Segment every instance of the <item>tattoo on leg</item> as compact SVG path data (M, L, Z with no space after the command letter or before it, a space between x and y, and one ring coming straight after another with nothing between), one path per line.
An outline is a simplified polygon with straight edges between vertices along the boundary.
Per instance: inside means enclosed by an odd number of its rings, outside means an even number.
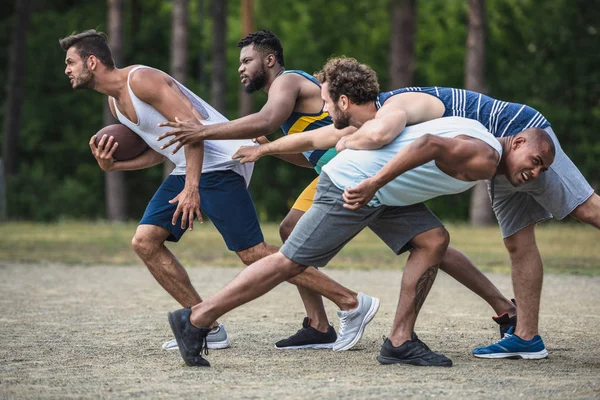
M439 266L439 264L430 267L424 272L417 282L414 303L415 314L418 314L424 302L426 297L430 290L436 277Z

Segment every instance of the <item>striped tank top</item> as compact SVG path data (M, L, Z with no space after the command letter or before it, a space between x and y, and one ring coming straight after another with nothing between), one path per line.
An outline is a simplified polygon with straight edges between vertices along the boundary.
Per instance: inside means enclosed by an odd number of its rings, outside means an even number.
M511 136L531 127L545 128L551 125L540 112L526 105L497 100L483 94L462 89L438 87L409 87L380 93L375 101L375 105L378 110L387 99L395 95L408 92L420 92L432 95L440 99L445 107L444 117L451 116L458 116L479 121L491 133L496 137Z

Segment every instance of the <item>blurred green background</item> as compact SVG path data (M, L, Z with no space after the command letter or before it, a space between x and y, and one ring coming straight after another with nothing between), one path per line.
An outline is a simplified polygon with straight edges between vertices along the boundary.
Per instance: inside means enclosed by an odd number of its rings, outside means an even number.
M13 166L5 168L6 209L9 220L54 221L64 219L103 219L107 217L105 178L89 151L88 140L103 124L104 96L94 92L72 90L64 73L64 55L57 40L74 32L94 28L108 32L108 7L120 6L122 26L121 66L139 63L170 71L173 1L163 0L78 1L72 0L12 0L0 4L0 66L0 86L6 89L2 117L4 159L12 157ZM186 84L209 103L217 101L210 89L224 67L226 90L217 94L225 104L224 114L232 119L240 114L240 86L237 71L239 50L236 46L244 31L243 6L249 4L253 15L245 16L253 30L266 28L278 35L283 44L287 68L315 72L332 55L352 56L372 66L379 73L382 89L392 89L390 49L395 6L408 3L414 7L414 86L465 86L465 65L469 3L465 0L360 1L304 0L260 0L248 1L185 0L187 28ZM486 0L485 5L485 84L488 94L501 99L528 104L540 110L551 122L565 149L596 189L600 182L600 68L600 2L585 0ZM315 174L311 170L294 167L274 158L264 158L256 164L251 191L262 221L278 221L285 215L296 197ZM163 168L155 167L149 170L125 173L126 192L115 194L124 197L127 221L141 217L146 204L162 180ZM448 220L464 220L468 218L469 194L438 198L429 204L439 216ZM20 113L15 114L11 96L19 83L23 86ZM225 66L215 61L215 41L224 38ZM16 144L7 142L7 118L17 126ZM252 109L259 110L266 97L261 93L253 95ZM24 32L15 28L25 12L27 18ZM14 71L14 53L22 53Z

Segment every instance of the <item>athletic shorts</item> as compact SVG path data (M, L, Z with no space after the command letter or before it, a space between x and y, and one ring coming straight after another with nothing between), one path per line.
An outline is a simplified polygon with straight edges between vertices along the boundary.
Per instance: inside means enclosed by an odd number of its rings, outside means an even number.
M505 176L499 175L488 181L488 189L492 203L493 209L498 220L504 239L528 226L552 218L563 219L584 202L595 192L578 169L563 151L558 140L551 127L544 128L552 138L556 148L555 160L546 172L542 173L534 180L516 187L512 186Z
M312 206L313 202L316 192L317 185L319 181L319 176L317 176L303 191L296 200L292 207L292 208L300 211L305 212Z
M202 173L199 187L201 211L210 219L222 236L229 250L238 252L250 248L264 241L255 208L243 177L232 170ZM185 185L185 175L169 175L159 188L149 203L139 225L145 224L159 226L167 229L170 233L167 241L178 242L187 229L181 229L181 215L175 225L172 224L172 217L178 204L169 204L169 200L177 196L183 189Z
M398 255L412 247L410 241L419 234L443 226L439 219L422 203L405 207L394 207L388 206L372 207L364 206L356 211L349 210L343 207L342 190L336 187L325 173L321 172L313 205L301 218L291 234L280 250L286 257L301 265L319 267L325 266L347 243L367 226Z

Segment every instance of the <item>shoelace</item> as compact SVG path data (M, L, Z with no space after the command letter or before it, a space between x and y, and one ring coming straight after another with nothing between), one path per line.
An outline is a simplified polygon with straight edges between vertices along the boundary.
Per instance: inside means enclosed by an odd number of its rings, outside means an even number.
M343 317L340 317L340 321L339 336L341 336L344 334L347 322L346 323L348 315L344 315Z
M507 339L508 339L514 335L506 333L505 333L503 337L501 337L503 338L499 340L494 344L497 344Z

